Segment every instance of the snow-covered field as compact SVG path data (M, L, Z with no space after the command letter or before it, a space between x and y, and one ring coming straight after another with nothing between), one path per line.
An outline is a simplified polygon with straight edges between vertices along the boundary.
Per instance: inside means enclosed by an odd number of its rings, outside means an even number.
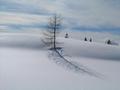
M43 49L43 44L42 44L40 35L32 34L12 34L2 33L4 34L0 34L0 90L120 90L120 69L120 44L119 46L111 45L107 45L103 43L90 42L86 42L71 38L66 39L64 38L59 38L60 45L63 47L63 51L61 52L69 61L74 63L81 67L81 65L82 65L87 68L96 72L103 75L103 77L99 78L92 76L91 76L86 73L78 73L64 67L60 64L56 64L56 62L49 57L49 51L44 48Z

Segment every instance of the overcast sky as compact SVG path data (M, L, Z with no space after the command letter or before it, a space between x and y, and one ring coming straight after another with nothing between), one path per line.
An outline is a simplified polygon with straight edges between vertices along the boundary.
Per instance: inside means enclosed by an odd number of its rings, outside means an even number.
M110 32L120 34L120 0L0 0L0 30L12 31L17 30L38 30L44 28L44 27L47 23L47 20L52 14L57 13L61 14L64 17L63 22L65 29L74 30L87 31Z

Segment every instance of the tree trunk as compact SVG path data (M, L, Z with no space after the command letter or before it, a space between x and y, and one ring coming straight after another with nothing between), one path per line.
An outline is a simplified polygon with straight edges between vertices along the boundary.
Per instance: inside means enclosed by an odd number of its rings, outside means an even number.
M54 49L56 49L56 29L54 27Z

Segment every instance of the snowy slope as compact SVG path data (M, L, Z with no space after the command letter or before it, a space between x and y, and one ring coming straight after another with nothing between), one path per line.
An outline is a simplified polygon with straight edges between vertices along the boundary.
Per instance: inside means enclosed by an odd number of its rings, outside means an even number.
M120 46L113 45L109 45L102 43L91 42L87 41L88 42L78 40L70 39L65 39L61 40L64 44L63 43L64 47L64 52L71 56L79 57L83 56L81 57L87 57L94 58L103 59L116 60L120 60Z
M63 48L62 54L72 62L76 63L79 65L83 65L91 69L104 75L104 79L101 79L84 74L80 73L76 73L70 70L68 70L64 68L60 65L56 64L53 60L48 57L49 54L47 50L42 47L43 45L40 39L42 38L38 35L24 34L3 34L1 35L0 36L0 90L119 90L120 88L119 84L120 82L120 69L119 71L120 65L120 55L119 57L120 51L120 46L113 46L97 43L91 43L77 40L73 39L68 39L60 38L59 41L60 41Z

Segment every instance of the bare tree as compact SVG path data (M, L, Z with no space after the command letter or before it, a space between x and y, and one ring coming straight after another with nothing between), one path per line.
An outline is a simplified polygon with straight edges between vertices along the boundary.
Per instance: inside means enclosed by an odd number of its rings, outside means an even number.
M65 67L69 69L77 72L81 72L86 73L93 76L98 77L100 77L96 74L98 73L94 73L93 71L91 71L83 66L82 65L80 66L77 65L72 62L71 61L71 60L65 58L64 55L65 54L63 54L59 51L63 49L61 47L60 49L57 45L57 43L58 43L56 39L57 39L57 35L59 34L61 28L62 20L61 16L56 14L54 16L50 17L48 23L47 28L48 29L43 32L44 38L43 40L44 44L50 47L50 50L53 50L51 51L53 52L50 51L49 56L51 58L57 63L60 63Z
M50 48L54 49L58 48L56 46L56 41L57 43L56 38L59 33L61 28L62 20L61 16L57 14L56 14L52 16L51 16L48 21L47 30L46 29L43 33L44 37L43 42L48 46L50 46Z

